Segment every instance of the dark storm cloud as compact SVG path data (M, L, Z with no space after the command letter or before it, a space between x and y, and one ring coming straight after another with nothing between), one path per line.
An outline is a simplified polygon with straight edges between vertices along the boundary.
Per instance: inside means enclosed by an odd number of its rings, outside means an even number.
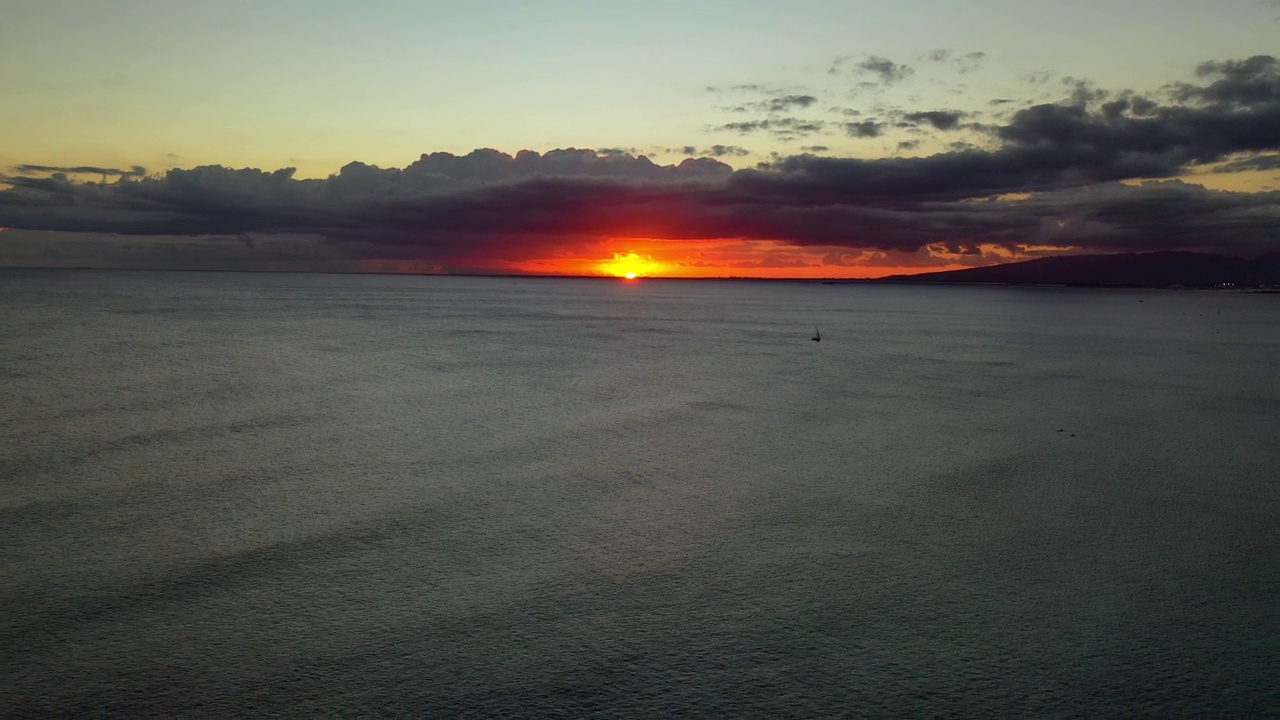
M0 177L11 188L0 192L0 227L145 235L304 235L325 237L354 257L425 259L443 268L482 267L486 260L533 257L586 240L609 237L770 239L801 245L912 251L935 244L966 251L987 243L1016 248L1039 244L1118 250L1206 247L1243 252L1277 248L1280 238L1280 192L1230 193L1177 182L1126 184L1121 180L1169 177L1220 161L1244 169L1270 169L1280 148L1280 82L1273 61L1251 59L1202 65L1201 84L1178 86L1156 100L1130 93L1071 92L1066 102L1022 108L991 129L986 148L962 143L932 156L863 159L798 155L738 171L708 156L665 166L617 149L506 153L481 149L466 155L431 153L400 170L352 162L327 179L297 180L290 168L273 172L211 166L147 176L122 175L113 183L77 183L65 175ZM723 130L798 134L823 127L794 117L724 125ZM875 137L884 130L878 121L839 126L854 137ZM954 118L921 113L915 120L943 130ZM736 146L724 145L703 154L739 155Z
M1138 187L1116 184L1052 193L1028 202L1027 211L1053 218L1043 233L1050 240L1062 239L1101 250L1189 249L1202 248L1233 252L1258 252L1280 249L1280 192L1238 193L1215 191L1177 181L1147 183Z
M1114 119L1126 114L1142 117L1153 115L1159 108L1159 104L1151 99L1131 93L1121 93L1116 99L1102 103L1100 109L1102 114L1109 119Z
M687 160L678 166L657 165L643 155L637 156L624 149L614 149L604 152L587 149L568 148L541 153L523 150L512 156L494 149L480 149L463 156L443 152L425 154L402 171L419 184L447 183L451 181L497 181L531 175L564 176L620 177L659 180L685 179L709 174L715 176L731 172L729 166L709 160ZM383 174L401 171L383 170Z
M1111 94L1108 90L1099 88L1087 80L1071 77L1061 78L1061 84L1069 88L1068 104L1075 105L1087 105L1099 103L1108 99Z
M1271 56L1254 56L1244 60L1231 60L1223 62L1204 62L1197 67L1196 76L1202 79L1212 79L1211 84L1200 86L1183 83L1174 86L1173 95L1179 101L1197 100L1203 102L1233 105L1250 105L1269 102L1280 102L1280 61Z
M1239 107L1209 106L1162 106L1138 116L1110 110L1094 111L1080 105L1039 105L1014 112L1009 123L996 129L995 134L1006 146L992 155L1018 159L1038 172L1070 169L1089 180L1108 180L1132 177L1173 175L1188 164L1213 162L1235 152L1267 150L1276 147L1280 133L1280 103L1269 102Z

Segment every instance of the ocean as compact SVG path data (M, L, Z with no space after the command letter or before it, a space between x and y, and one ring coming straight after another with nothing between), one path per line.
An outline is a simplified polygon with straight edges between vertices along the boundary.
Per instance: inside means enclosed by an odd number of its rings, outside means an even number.
M1232 292L707 281L371 276L0 269L0 506L3 510L4 715L402 715L430 717L893 716L1280 714L1277 661L1280 650L1280 296Z

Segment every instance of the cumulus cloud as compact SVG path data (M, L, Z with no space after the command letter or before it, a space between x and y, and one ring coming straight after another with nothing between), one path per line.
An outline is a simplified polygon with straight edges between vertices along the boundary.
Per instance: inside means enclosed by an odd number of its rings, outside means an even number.
M113 182L77 182L57 167L19 172L0 178L0 227L154 236L319 237L353 257L384 259L414 258L443 269L477 268L496 259L546 257L579 243L611 237L641 237L675 241L726 238L774 241L853 257L860 249L905 253L937 245L963 250L995 245L1013 250L1039 245L1109 250L1204 248L1243 252L1277 249L1280 238L1280 192L1225 192L1165 179L1223 162L1228 169L1271 169L1280 146L1280 79L1271 58L1201 64L1198 81L1169 88L1162 94L1073 92L1065 102L1021 108L990 129L988 147L961 143L931 156L864 159L803 154L736 171L710 156L664 166L620 149L506 153L485 149L462 156L432 152L403 168L383 168L354 161L326 179L298 179L290 168L272 172L209 166L154 175L120 173ZM811 125L795 117L725 125L724 130L803 134ZM931 110L911 119L943 131L960 121L959 114ZM836 127L856 137L877 137L884 128L875 119ZM741 150L725 144L703 154L733 156Z
M1258 55L1244 60L1230 60L1223 62L1206 62L1199 65L1196 70L1197 78L1213 80L1210 84L1201 86L1185 83L1175 85L1173 95L1179 102L1196 101L1227 105L1240 106L1271 102L1280 102L1280 63L1275 57Z
M959 54L947 49L936 49L918 59L940 64L949 65L954 68L957 73L964 74L978 69L987 56L986 52L976 51Z
M872 56L855 64L855 67L864 72L876 75L883 84L892 84L898 82L915 73L912 67L895 63L887 58L876 56Z
M692 145L687 145L675 150L669 150L667 151L691 156L700 155L714 158L729 157L743 157L751 154L749 149L740 146L720 144L714 144L700 149L696 146Z
M808 120L792 117L782 117L757 120L727 123L713 129L717 131L730 131L742 134L748 134L760 131L768 132L775 137L786 139L814 134L823 131L826 125L823 121Z
M706 148L704 154L714 157L739 157L749 155L750 151L740 146L732 145L715 144Z
M899 64L885 57L874 55L869 55L858 61L853 56L846 56L835 59L829 68L828 73L834 75L850 70L856 75L873 77L879 84L890 85L900 82L912 76L915 72L914 68L904 64Z
M807 108L817 102L818 98L812 95L802 94L789 94L770 98L756 102L737 105L727 108L731 111L738 112L747 112L752 111L770 113L778 113Z
M883 134L884 126L882 123L872 120L845 123L844 126L846 132L849 136L857 138L871 138L878 137Z
M960 121L967 115L963 112L946 110L948 111L927 111L904 113L903 120L914 125L927 124L938 130L947 131L957 129L960 125Z

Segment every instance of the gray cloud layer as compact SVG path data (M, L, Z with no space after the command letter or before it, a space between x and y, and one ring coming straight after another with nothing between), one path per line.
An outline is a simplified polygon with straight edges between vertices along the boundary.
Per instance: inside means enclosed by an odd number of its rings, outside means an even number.
M1013 248L1036 244L1070 245L1109 250L1205 248L1244 252L1275 249L1280 242L1280 192L1229 193L1176 182L1123 185L1120 180L1169 177L1225 159L1233 170L1275 168L1273 153L1280 149L1280 64L1268 56L1199 65L1198 84L1177 84L1158 97L1090 91L1061 104L1044 104L1020 110L991 131L992 149L962 149L927 157L866 160L798 155L740 172L708 157L666 167L625 153L566 150L509 154L480 149L465 156L431 153L402 169L385 169L354 162L327 179L298 180L290 169L269 172L209 166L145 177L141 171L24 166L2 180L13 187L0 193L0 226L25 229L157 235L309 234L322 236L371 256L428 258L446 267L476 267L489 258L523 258L586 239L609 236L681 239L748 238L781 240L800 245L914 250L937 243L960 250L988 243ZM959 115L939 111L908 119L945 131L960 121ZM61 174L33 178L36 172L92 172L120 177L114 182L78 183ZM725 129L804 132L785 117ZM867 138L879 133L876 123L854 123L845 130Z
M93 166L75 166L71 167L24 164L15 167L14 171L23 175L50 173L63 175L74 174L88 174L101 175L105 177L115 176L120 177L142 177L146 175L145 167L134 166L129 170L123 170L115 168L105 168Z

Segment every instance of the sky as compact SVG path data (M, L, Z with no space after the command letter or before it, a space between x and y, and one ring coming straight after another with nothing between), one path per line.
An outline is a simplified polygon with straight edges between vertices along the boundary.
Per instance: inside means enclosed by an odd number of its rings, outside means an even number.
M329 271L839 278L939 270L1065 254L1186 249L1252 255L1280 247L1280 0L1020 0L581 1L283 0L0 0L0 265Z

